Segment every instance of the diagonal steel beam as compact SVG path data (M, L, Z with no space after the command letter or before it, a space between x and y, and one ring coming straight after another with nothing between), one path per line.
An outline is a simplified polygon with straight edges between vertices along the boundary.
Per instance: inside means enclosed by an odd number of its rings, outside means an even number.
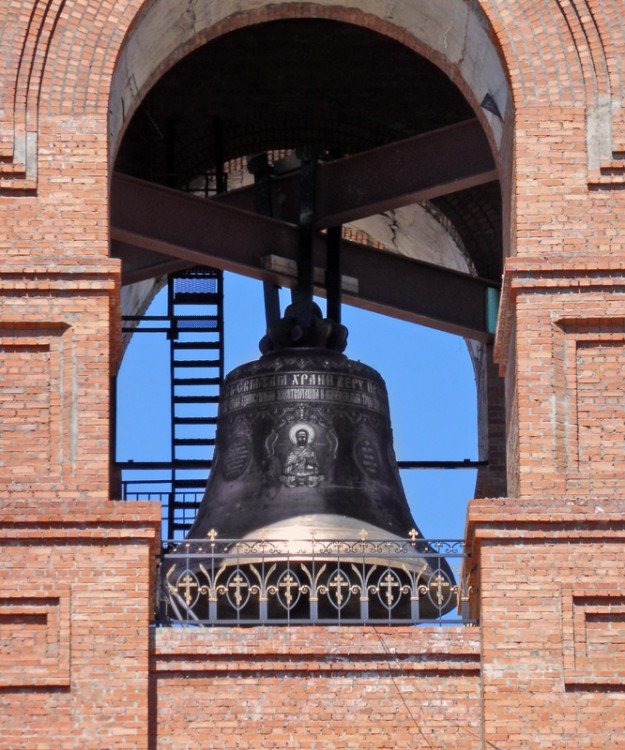
M477 120L470 120L321 165L317 172L317 193L316 200L317 228L324 228L370 216L387 210L438 197L496 180L498 175L486 136ZM293 173L272 180L272 201L274 216L296 223L299 203L297 199L298 175ZM254 210L254 188L242 188L213 198L220 203L250 211Z
M113 255L122 258L124 284L138 280L147 267L153 270L167 263L166 258L191 264L204 264L292 287L297 279L289 273L267 265L265 259L272 256L297 264L299 233L296 225L226 206L122 175L115 175L111 199L111 234ZM344 298L348 303L483 341L489 337L486 310L486 298L492 283L460 273L354 243L342 242L343 274L358 279L358 291L345 291ZM314 254L320 267L325 268L326 243L324 237L316 236ZM134 249L155 254L152 261L149 255L137 263ZM316 289L323 291L324 284L316 283Z
M115 249L119 243L194 263L209 265L244 274L257 265L259 256L272 253L287 254L291 249L294 227L287 223L239 209L221 205L168 188L117 174L113 178L110 207L111 213L111 238ZM117 257L128 258L128 253Z
M319 218L318 227L323 228L340 224L420 201L428 200L496 180L497 171L487 139L478 121L472 120L391 144L326 164L319 172L317 208Z

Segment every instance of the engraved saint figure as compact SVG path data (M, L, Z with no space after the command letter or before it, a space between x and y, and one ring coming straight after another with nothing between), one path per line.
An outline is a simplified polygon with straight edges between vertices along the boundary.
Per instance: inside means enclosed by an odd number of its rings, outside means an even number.
M312 426L306 423L299 423L291 427L288 435L294 446L289 450L284 464L283 473L279 479L288 487L296 487L301 486L316 487L326 478L321 473L315 449L311 446L315 437L315 432Z

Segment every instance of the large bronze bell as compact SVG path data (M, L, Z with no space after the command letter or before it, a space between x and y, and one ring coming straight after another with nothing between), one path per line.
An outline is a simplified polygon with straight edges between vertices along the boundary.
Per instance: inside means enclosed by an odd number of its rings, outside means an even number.
M415 525L404 494L394 456L386 390L382 379L376 371L339 353L310 348L265 354L260 360L242 365L228 375L221 393L217 444L206 493L188 537L203 538L212 529L229 538L257 537L285 539L295 534L354 539L363 527L376 536L406 536Z
M351 360L341 353L347 335L344 328L321 318L318 309L306 331L301 332L288 312L261 343L262 358L234 369L227 377L221 392L216 445L211 474L195 521L179 551L188 553L184 572L172 567L168 583L183 607L182 592L186 590L186 606L195 607L200 619L210 616L196 601L201 589L207 591L212 600L238 592L230 601L239 618L251 591L278 601L288 585L289 596L282 603L291 620L297 618L291 590L307 593L307 606L318 598L315 581L327 573L328 581L318 589L329 596L326 619L338 611L344 621L360 615L343 606L350 592L360 594L351 598L355 608L368 590L382 592L384 586L406 593L404 610L418 605L418 619L439 616L454 607L454 579L447 562L422 541L405 496L394 454L386 388L381 376L369 366ZM209 572L194 555L210 547L221 551ZM385 562L389 549L395 553L393 563ZM385 618L391 610L380 598ZM344 586L337 598L332 586ZM372 570L379 570L380 577L373 581ZM216 545L223 539L230 541L221 548Z

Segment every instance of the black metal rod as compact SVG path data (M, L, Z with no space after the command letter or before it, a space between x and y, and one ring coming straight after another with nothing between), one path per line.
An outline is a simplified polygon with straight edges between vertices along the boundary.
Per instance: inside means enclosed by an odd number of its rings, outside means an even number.
M342 271L341 256L341 249L342 227L338 226L330 227L327 231L326 279L327 301L327 317L337 323L341 323L341 275Z
M216 193L220 194L226 191L226 176L224 166L224 132L223 121L216 116L213 120L213 133L214 153L215 169Z
M165 470L175 468L183 469L192 468L211 468L212 460L199 460L189 459L172 462L162 462L136 461L116 462L114 467L124 470ZM476 461L467 459L463 460L400 461L397 462L399 469L474 469L488 466L489 461L485 460Z
M313 154L304 154L301 162L300 179L299 243L298 250L298 263L297 286L293 294L293 301L296 306L298 321L305 328L310 325L312 313L314 270L315 212L316 169L316 159Z
M176 147L177 141L176 124L173 119L169 119L166 124L165 135L165 151L166 185L169 187L176 187L175 181L176 163Z
M119 423L117 411L118 394L117 391L117 374L110 377L110 389L111 409L110 436L111 440L110 445L110 458L114 470L117 450L117 434Z
M473 469L488 466L488 460L479 460L477 461L466 459L458 461L433 460L429 461L397 461L398 469Z
M116 462L114 467L124 470L158 470L191 469L209 469L212 464L212 460L203 460L185 459L183 460L157 462L159 461L134 461Z
M248 158L248 169L254 177L255 195L255 209L258 214L271 217L273 213L271 194L271 168L269 164L267 152ZM263 288L265 315L267 328L279 321L281 317L279 295L279 287L271 282L263 281Z
M270 282L264 281L263 284L264 306L265 310L266 324L268 328L273 324L278 322L281 316L279 294L279 287Z

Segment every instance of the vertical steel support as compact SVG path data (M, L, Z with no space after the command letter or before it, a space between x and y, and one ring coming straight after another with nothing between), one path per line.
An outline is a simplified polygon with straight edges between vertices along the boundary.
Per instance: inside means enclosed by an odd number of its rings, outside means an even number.
M255 208L257 213L269 217L273 215L271 196L271 169L269 165L267 152L248 158L248 170L254 176L255 196ZM263 289L266 324L267 328L280 320L279 287L270 282L263 281Z
M264 624L268 621L268 602L267 598L266 591L264 591L259 601L259 621Z
M342 226L338 226L330 227L327 231L326 277L327 309L327 317L337 323L341 323L341 250Z
M175 120L169 119L166 124L164 143L165 155L165 168L166 172L165 179L165 184L169 187L175 187L176 159L176 142L177 138Z
M310 324L312 313L313 291L315 222L316 158L313 154L305 154L302 159L300 174L299 248L297 286L293 293L293 301L296 306L298 321L303 328L307 328Z
M211 624L217 623L218 619L217 602L216 598L212 598L212 594L210 600L209 598L209 603L208 618Z
M223 122L220 118L216 117L213 121L214 159L215 167L215 189L217 194L224 193L227 189L227 181L224 166L224 133Z

